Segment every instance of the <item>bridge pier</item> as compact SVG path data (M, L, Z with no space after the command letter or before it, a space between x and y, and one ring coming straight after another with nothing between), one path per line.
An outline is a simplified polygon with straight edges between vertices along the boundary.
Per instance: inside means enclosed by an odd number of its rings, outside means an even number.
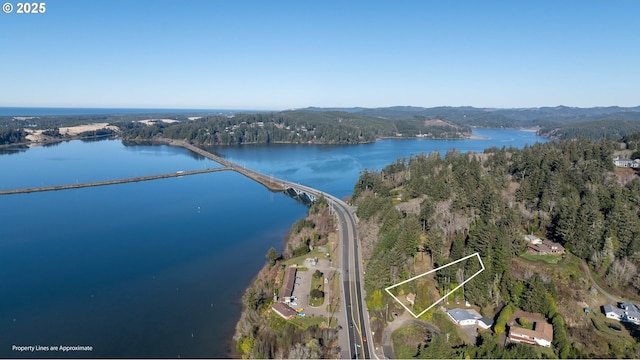
M285 188L284 192L293 197L299 199L305 203L310 204L314 203L317 199L315 195L311 193L305 191L292 186L290 186Z

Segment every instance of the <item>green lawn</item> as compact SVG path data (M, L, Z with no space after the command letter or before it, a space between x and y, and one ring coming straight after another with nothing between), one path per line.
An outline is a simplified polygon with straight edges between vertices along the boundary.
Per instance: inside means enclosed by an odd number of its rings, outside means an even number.
M435 310L437 311L433 311L433 315L430 321L432 323L440 330L442 334L450 333L449 343L459 345L463 343L466 338L466 334L462 331L461 327L456 326L449 318L445 313L439 310Z
M269 325L271 328L277 331L282 331L286 328L286 324L289 323L294 325L304 330L312 326L316 325L320 326L322 323L327 322L328 318L315 316L316 317L299 317L297 316L290 320L286 320L281 317L273 312L269 313L271 314ZM337 324L337 321L335 317L331 317L331 324Z
M535 255L527 253L523 254L521 257L530 261L535 261L544 262L550 264L556 264L562 259L562 255L555 255L551 254L547 255Z
M534 326L534 323L528 319L525 320L523 325L521 318L517 318L519 319L516 319L516 322L515 326L517 327L533 330Z
M314 289L320 289L318 290L324 291L324 279L325 275L323 274L320 278L316 279L312 274L311 279L310 291ZM312 306L316 307L321 306L324 302L324 297L316 299L315 299L310 296L309 297L309 305Z
M597 344L607 345L609 348L609 354L614 357L620 357L625 356L626 350L634 346L635 340L625 325L620 322L608 319L603 316L597 316L589 315L591 321L597 331L592 338ZM622 331L615 331L607 325L613 325L619 327Z
M318 250L317 246L314 250L308 253L295 257L283 261L283 264L289 266L293 264L297 264L299 266L304 265L304 263L305 259L310 258L316 257L321 258L326 258L326 253L322 253Z
M321 324L327 320L327 318L321 317L315 316L317 317L296 317L291 320L290 321L294 324L303 329L306 329L311 326L316 325L320 326Z
M417 353L417 346L426 340L426 332L424 327L413 324L408 325L400 328L393 332L392 335L393 348L395 357L399 359L412 359Z

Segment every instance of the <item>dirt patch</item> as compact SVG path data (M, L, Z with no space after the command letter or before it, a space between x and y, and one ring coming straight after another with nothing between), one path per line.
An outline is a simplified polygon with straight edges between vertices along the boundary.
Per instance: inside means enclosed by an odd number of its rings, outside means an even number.
M428 119L423 122L424 126L445 126L452 127L458 129L460 128L460 126L438 119Z
M631 182L634 178L638 176L637 171L638 170L630 168L622 167L616 167L615 171L614 172L615 180L620 184L624 186Z
M170 119L146 119L137 121L146 125L152 125L157 122L169 123L173 123L178 122L178 120Z
M25 130L28 134L26 137L27 140L34 143L41 142L45 140L45 136L41 135L44 130L42 130L25 129Z
M420 205L423 200L422 196L419 198L411 199L411 200L397 204L396 207L397 210L403 213L410 214L416 214L416 215L420 213Z
M91 124L81 125L69 127L59 127L59 131L61 135L75 136L81 133L88 131L94 131L104 129L109 129L114 131L118 131L118 128L116 126L108 125L108 123L95 123Z

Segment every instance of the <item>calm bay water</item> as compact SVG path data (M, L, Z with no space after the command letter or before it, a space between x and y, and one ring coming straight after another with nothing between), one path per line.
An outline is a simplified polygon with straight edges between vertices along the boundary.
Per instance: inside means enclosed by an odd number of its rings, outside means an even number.
M250 145L231 147L214 147L209 150L245 166L276 177L296 182L323 190L339 197L350 195L361 171L365 169L380 170L390 163L400 158L409 159L410 155L439 151L443 154L450 149L456 149L462 152L482 152L487 148L494 146L499 148L504 147L522 148L526 144L548 141L537 136L533 132L509 130L483 129L474 129L474 134L483 139L457 140L431 140L423 139L401 140L384 140L371 144L337 146L333 145L292 145L284 144L262 145Z
M0 197L0 357L228 357L232 334L240 312L240 297L251 280L266 261L264 255L271 245L281 250L284 235L293 222L304 216L307 208L282 194L272 194L260 185L231 171L103 187ZM379 169L399 157L455 147L461 151L480 151L491 146L521 146L544 140L528 132L496 130L477 130L486 140L390 140L355 146L248 146L217 148L213 150L229 159L268 174L302 183L342 196L350 194L360 170ZM219 165L181 149L164 146L125 147L117 140L88 143L76 141L50 147L39 147L15 154L0 156L0 188L10 188L83 182L214 167ZM93 352L59 353L46 352L19 353L11 350L13 345L92 345Z

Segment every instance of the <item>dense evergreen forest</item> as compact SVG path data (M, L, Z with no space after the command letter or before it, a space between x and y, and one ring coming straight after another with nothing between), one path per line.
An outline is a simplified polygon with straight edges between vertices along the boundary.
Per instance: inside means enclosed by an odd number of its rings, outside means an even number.
M520 271L516 259L527 250L522 235L533 234L560 242L571 253L564 259L569 269L572 258L584 259L609 286L632 296L640 294L640 219L638 215L640 200L640 177L615 171L612 159L617 144L611 141L570 140L528 146L521 150L491 148L480 154L462 154L452 149L443 156L437 152L397 160L380 171L363 171L355 187L353 200L358 204L358 216L365 222L378 224L378 229L366 268L365 282L369 307L375 318L386 305L397 308L393 301L380 290L414 276L414 265L421 256L430 256L434 268L476 252L483 258L486 270L464 286L464 298L482 308L507 309L512 312L514 308L543 314L554 324L554 346L556 357L638 357L640 347L593 350L586 338L579 336L579 329L566 326L564 317L572 313L565 307L580 301L571 288L577 275L550 274L543 269ZM437 272L431 290L417 289L426 300L433 301L478 269L478 264L469 263L457 271L452 267ZM487 337L480 347L449 349L443 357L482 356L496 357L499 351L507 351ZM498 318L494 332L499 336L508 317ZM631 142L640 138L637 134L627 138Z
M163 113L29 116L0 116L0 127L3 131L34 130L52 130L56 128L93 123L106 123L117 126L126 140L149 140L156 136L182 139L205 145L227 145L257 143L303 143L348 144L368 142L387 137L400 138L424 137L429 138L463 138L469 136L472 127L497 128L515 128L530 127L539 128L539 135L556 139L581 137L593 139L608 138L616 139L640 130L640 107L623 108L619 107L577 108L563 106L519 109L504 109L461 107L438 107L428 108L404 106L381 108L314 108L277 112L247 112L243 113L227 111ZM178 121L170 124L154 120L150 126L137 121L150 119L169 119ZM17 142L16 137L11 137L11 142Z
M590 121L576 123L558 126L550 126L540 129L538 134L547 138L560 139L583 138L596 140L605 138L614 139L619 139L623 137L640 131L640 113L624 113L629 115L630 120L613 119Z
M428 108L405 106L396 106L383 108L336 108L332 109L314 108L307 108L312 111L344 111L363 115L393 119L404 119L416 117L423 117L429 119L440 119L464 126L471 126L497 128L539 127L551 129L574 123L607 120L640 120L640 107L632 107L628 108L616 107L577 108L564 106L532 108L506 109L463 107L448 107L448 106Z
M190 122L169 124L157 123L150 126L141 126L141 124L120 124L124 131L123 136L130 139L149 139L155 136L187 140L195 143L209 145L225 145L263 143L310 143L333 144L353 144L371 142L383 137L414 137L420 135L431 138L461 138L471 133L471 128L444 124L437 126L427 126L423 117L405 120L390 120L341 112L286 111L277 113L239 114L231 116L210 116Z
M23 129L17 128L0 128L0 145L6 144L19 143L24 142L27 134Z

